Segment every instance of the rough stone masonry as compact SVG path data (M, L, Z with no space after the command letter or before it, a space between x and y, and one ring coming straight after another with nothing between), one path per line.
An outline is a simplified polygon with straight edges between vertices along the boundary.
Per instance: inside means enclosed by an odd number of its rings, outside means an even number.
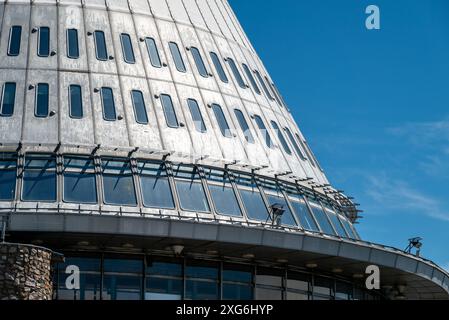
M44 248L20 244L0 243L0 300L51 300L52 296L51 262L53 252Z

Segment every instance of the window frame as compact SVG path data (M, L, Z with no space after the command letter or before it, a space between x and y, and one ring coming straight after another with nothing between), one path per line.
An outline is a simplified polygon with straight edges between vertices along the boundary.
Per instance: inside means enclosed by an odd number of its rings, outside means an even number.
M222 107L218 104L216 103L212 103L211 106L213 112L221 133L223 137L231 139L234 137L228 121ZM218 119L221 119L225 122L222 122ZM223 127L224 124L227 127ZM219 114L216 113L219 112ZM221 116L223 117L218 117Z
M15 166L11 168L9 165L5 168L4 169L1 165L0 168L0 172L15 172L14 179L14 186L12 189L12 193L13 191L12 197L8 199L0 199L0 203L3 202L10 202L15 200L17 195L18 183L18 174L19 170L18 159L18 154L14 152L0 152L0 165L4 162L8 162L15 163Z
M257 84L256 81L253 76L251 70L247 64L243 63L242 64L243 70L244 70L252 85L255 92L259 95L261 95L261 93L260 89Z
M178 129L180 128L180 124L176 111L172 97L168 94L161 94L159 98L160 98L162 108L166 122L167 126L172 129ZM170 102L170 106L169 106L172 112L173 112L174 118L176 120L176 124L175 126L171 125L169 120L168 115L166 111L168 106L164 103L164 101L163 97L167 97L169 102Z
M254 136L249 125L249 123L246 118L242 110L237 108L234 108L234 113L236 117L240 127L242 131L246 141L250 144L254 144L255 142ZM247 127L247 130L244 130L244 127Z
M199 74L204 78L209 78L209 72L204 60L199 49L197 47L193 46L191 48L190 46L190 51L194 60L196 66Z
M21 48L22 32L23 29L21 25L12 25L10 28L9 35L7 52L7 56L11 57L15 57L20 55ZM18 42L18 50L17 54L12 54L11 51L11 46L13 38L13 34L14 28L21 28L18 30L20 30Z
M275 99L272 95L270 91L268 89L267 85L265 83L261 74L258 70L254 70L256 77L260 83L268 99L272 101L275 101Z
M78 204L97 205L99 202L98 181L98 177L96 171L96 167L95 160L91 156L75 155L68 154L63 156L62 172L61 177L62 175L62 199L63 203ZM70 174L90 175L94 177L94 184L96 202L78 202L70 201L66 200L65 193L65 174L66 172ZM66 167L66 159L72 159L90 161L92 164L93 168L86 169L82 169L71 167Z
M285 130L290 141L297 154L301 159L301 160L306 161L307 159L305 155L303 149L302 151L300 146L297 142L290 129L287 126L283 128Z
M130 34L126 33L120 33L120 41L122 49L122 53L125 63L130 64L136 64L136 58L132 41ZM132 57L127 56L127 50L125 49L129 49L130 53L131 53ZM129 48L126 48L127 45L129 45Z
M72 59L79 59L80 56L79 43L78 29L74 28L68 28L66 31L66 40L67 54L67 58ZM76 55L71 55L70 37L70 33L74 31L75 32L76 42Z
M162 60L160 55L159 48L158 50L156 39L152 37L145 37L145 44L147 49L147 53L151 64L154 68L162 68L163 66ZM152 52L148 43L151 41L154 45L154 52L156 55L156 57L153 57L153 54L150 53ZM156 65L153 58L157 58L157 62L158 62Z
M248 87L239 69L237 64L234 60L233 58L229 57L226 60L228 63L230 67L236 81L239 87L243 89L247 89Z
M188 98L187 101L187 105L189 109L196 131L200 133L207 133L207 129L206 125L204 121L204 118L202 114L201 109L197 100L192 98ZM197 122L194 116L194 113L192 109L191 103L194 103L198 113L200 120L201 124L201 128L198 128L198 124L197 126L198 120Z
M130 93L131 95L131 99L133 107L134 115L136 123L143 125L148 125L149 123L149 119L147 110L144 96L142 91L136 89L132 89ZM142 100L141 103L142 101L143 110L145 117L146 120L144 121L143 122L138 119L138 113L136 107L136 102L134 96L134 94L139 94Z
M257 178L253 175L241 172L232 172L233 180L238 196L241 200L241 208L242 212L246 218L250 221L254 221L259 223L264 222L268 220L270 216L270 211L268 205L267 207L267 202L259 184ZM258 193L259 196L266 211L266 217L259 219L251 217L248 209L243 197L241 193L242 191L254 193ZM246 183L240 182L240 180L248 182L249 180L249 185Z
M277 132L277 135L280 142L285 152L289 155L293 155L292 151L280 128L277 122L273 120L271 120L270 123L274 131Z
M94 42L95 48L96 59L99 61L108 61L108 50L106 40L105 32L102 30L95 30L93 33ZM105 53L105 58L100 57L99 53L99 49L97 35L101 35L102 39L101 39L104 45Z
M24 159L24 163L22 177L22 181L20 193L20 200L23 202L34 202L53 203L57 202L58 198L58 176L57 169L58 165L57 160L55 155L50 153L26 153ZM55 185L54 184L55 192L55 196L54 200L44 200L40 199L38 200L32 199L34 200L29 200L25 199L24 194L25 181L25 177L27 170L27 157L35 158L37 160L53 159L54 167L45 169L45 173L49 172L54 173L54 177ZM34 171L37 169L29 169L28 170ZM40 168L41 172L45 168Z
M34 114L36 118L48 118L50 111L50 85L47 83L38 83L35 88L35 103ZM44 115L40 115L38 112L38 104L39 88L42 86L47 87L46 101L47 107L47 113Z
M15 105L17 96L17 83L15 82L4 82L3 84L1 93L0 98L0 117L12 117L14 114ZM11 114L4 114L3 108L4 110L4 100L7 86L14 84L14 96L12 110Z
M38 29L38 40L37 53L38 57L42 57L45 58L50 56L51 52L51 38L50 27L46 26L40 26ZM48 31L48 53L42 54L41 49L41 40L42 34L41 36L42 30L43 29L47 29Z
M223 64L221 63L221 59L216 52L210 51L209 54L211 58L214 65L215 69L219 76L220 80L224 83L228 84L229 83L229 79L224 68Z
M83 119L84 115L84 109L83 102L82 89L81 85L75 84L70 84L68 89L69 91L69 114L70 118L75 119ZM72 110L73 110L72 105L72 88L77 88L79 89L80 99L80 110L81 116L74 116Z
M168 45L169 45L169 50L172 56L172 59L178 72L183 73L187 73L187 67L181 53L179 46L176 42L172 41L170 41Z
M265 146L269 148L270 149L274 149L275 147L275 145L267 128L261 116L256 114L254 116L254 121L255 121L260 133L261 133L264 138ZM264 133L265 130L265 135Z
M132 166L131 159L123 158L119 158L103 157L101 160L101 186L102 184L101 192L103 197L102 202L105 205L109 206L132 207L139 207L138 193L136 187L135 175L133 171ZM105 181L104 179L105 175L112 176L117 176L123 178L128 177L132 183L132 191L134 196L135 204L123 204L108 202L106 198L105 185ZM119 174L115 173L117 172L105 173L105 170L107 170L108 162L119 162L123 164L120 170ZM130 170L126 175L121 172L125 166L127 164L126 168ZM115 166L113 169L109 169L109 170L116 171Z
M115 104L115 99L113 91L114 90L110 87L101 87L100 92L100 97L102 106L103 120L105 121L112 122L117 121L117 112ZM110 91L111 92L112 108L114 110L114 114L115 118L114 119L110 118L110 120L106 115L105 103L104 96L104 90Z

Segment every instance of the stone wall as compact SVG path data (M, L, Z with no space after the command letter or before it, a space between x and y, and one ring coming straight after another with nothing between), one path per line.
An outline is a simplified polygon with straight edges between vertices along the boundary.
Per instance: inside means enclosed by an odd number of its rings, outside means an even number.
M0 243L0 300L51 300L52 296L51 262L52 254L50 250L44 248L18 244Z

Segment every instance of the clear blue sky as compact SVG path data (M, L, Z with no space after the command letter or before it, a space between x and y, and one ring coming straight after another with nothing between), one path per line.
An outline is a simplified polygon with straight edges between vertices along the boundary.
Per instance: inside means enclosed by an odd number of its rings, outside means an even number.
M449 0L340 0L265 0L261 1L229 0L246 32L287 101L296 119L331 181L336 187L355 197L365 211L358 229L364 239L404 249L410 236L424 237L423 255L449 270ZM368 31L365 27L365 8L371 4L379 5L381 12L381 31Z

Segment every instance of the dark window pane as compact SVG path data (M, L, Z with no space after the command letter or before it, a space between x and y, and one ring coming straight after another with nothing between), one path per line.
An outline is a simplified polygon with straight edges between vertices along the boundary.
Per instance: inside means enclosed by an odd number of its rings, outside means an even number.
M169 301L174 300L172 301L182 300L183 282L181 279L176 279L153 277L149 276L146 281L146 285L145 300Z
M137 276L119 275L105 275L103 283L103 292L102 296L103 300L134 300L141 300L142 282L141 277Z
M15 154L5 153L0 153L0 201L7 201L15 199L15 192L17 173L17 157Z
M104 88L101 88L101 94L103 110L103 116L104 120L109 121L114 121L117 119L113 92L111 88L102 87Z
M146 274L151 276L163 276L178 277L182 277L183 273L183 268L182 261L172 260L167 259L163 260L158 259L154 260L150 258L147 262Z
M307 230L312 231L319 231L318 227L315 222L305 203L296 201L291 201L292 206L298 219L299 220L302 227Z
M273 96L274 96L276 100L280 107L281 106L282 108L282 103L280 97L278 97L278 93L274 86L266 76L265 79L270 86L271 91L272 89Z
M265 93L270 100L274 100L274 99L271 94L262 77L259 71L255 70L254 72L257 78L262 86L263 89Z
M220 106L216 104L212 104L212 108L220 128L221 132L223 136L228 138L232 138L232 134L230 130L229 126L222 109L221 106Z
M333 290L331 289L333 286L333 280L326 278L319 277L315 276L314 278L313 285L313 293L316 294L330 296Z
M150 61L153 67L160 68L162 67L162 65L159 53L155 40L152 38L147 37L145 40Z
M283 105L287 107L286 101L285 103L283 96L280 93L280 92L277 87L273 82L272 84L272 88L273 86L274 91L277 95L278 97L281 101Z
M187 181L176 181L176 187L178 194L181 207L184 210L190 211L205 212L209 212L210 210L205 194L203 187L201 183L195 183Z
M191 51L196 65L199 73L200 73L200 75L206 78L209 76L206 67L199 51L198 48L194 47L191 47Z
M223 286L223 300L252 300L253 298L253 291L252 287L248 285L236 284L232 284L224 283Z
M306 159L297 142L293 136L289 128L285 127L285 130L290 141L299 157L304 160Z
M268 217L268 211L266 207L262 197L258 190L240 190L240 192L248 217L251 219L262 221L266 221Z
M253 268L249 266L243 265L233 265L225 264L223 267L223 271L222 278L223 276L223 281L234 282L247 283L251 283L253 278L252 273L253 275Z
M217 300L219 291L217 282L206 282L202 281L186 280L186 299L191 300Z
M219 57L218 56L215 52L210 52L210 55L221 81L225 83L228 83L229 81L221 62Z
M70 85L69 89L70 93L70 106L69 104L70 112L70 117L78 119L81 119L83 116L83 110L82 99L81 86L77 85Z
M238 84L241 88L245 89L247 88L246 84L243 79L234 60L231 58L227 58L227 60L230 66L236 80Z
M137 205L137 201L135 191L133 177L131 170L130 163L125 161L105 160L102 163L103 171L104 200L106 204L115 205L133 206Z
M64 184L64 201L75 203L87 203L92 204L97 203L96 178L93 160L88 158L78 158L64 157L64 172L63 176Z
M136 122L140 124L148 124L148 117L145 104L144 98L142 92L137 90L132 90L131 94L135 116Z
M170 50L176 67L178 71L184 73L186 72L186 68L182 57L177 44L173 42L170 42L169 45Z
M139 162L138 164L142 194L144 207L156 208L171 209L175 207L172 193L165 165L164 164L160 164L145 162Z
M217 213L225 215L236 216L241 216L241 212L234 192L232 188L233 187L229 187L214 185L209 184L209 188Z
M67 32L67 54L68 58L75 59L79 58L79 53L78 34L78 30L76 29L68 29Z
M39 28L38 41L38 56L43 57L48 57L50 54L50 29L47 27L41 27Z
M98 30L94 32L94 37L96 52L96 58L99 60L104 61L108 59L107 47L106 46L105 36L103 31L98 31Z
M179 123L176 115L173 103L171 96L164 94L163 93L160 97L162 105L162 106L166 120L167 126L171 128L177 128L179 127Z
M25 163L23 179L22 197L24 201L56 201L56 165L55 158L51 156L39 155L30 155L25 158Z
M103 268L105 273L130 273L141 274L143 270L143 262L142 260L120 259L111 259L108 258L104 259L104 264Z
M201 261L188 261L186 266L185 273L186 277L191 278L208 279L213 280L217 280L219 275L218 268L218 264L205 262Z
M12 116L14 112L15 99L16 93L16 83L6 82L3 87L2 94L0 97L0 116Z
M80 290L68 290L65 283L69 275L65 273L65 268L59 270L59 277L57 297L58 300L80 300L84 301L100 300L101 274L99 273L88 273L80 272Z
M290 155L292 154L291 150L280 129L277 123L273 121L271 121L272 128L277 132L278 137L285 152Z
M252 74L250 69L249 68L246 64L242 64L244 70L252 85L256 93L260 95L261 93L261 92Z
M36 91L36 95L35 116L37 117L47 117L49 112L49 85L45 83L40 83L37 86Z
M261 117L257 115L255 115L254 118L265 141L266 145L268 148L272 148L273 146L272 140L266 127Z
M271 301L282 300L282 291L279 287L279 289L272 289L260 288L256 288L256 300L267 300Z
M204 133L207 131L199 106L196 100L192 99L188 99L187 102L195 127L198 132Z
M236 116L240 126L244 134L245 138L248 143L254 143L254 139L248 124L242 111L238 109L234 109L234 112Z
M12 26L10 30L9 42L8 49L8 53L7 51L8 56L18 56L20 52L21 40L22 27L20 26Z
M330 235L336 235L325 213L319 205L310 205L311 208L315 217L319 224L323 232Z
M131 37L127 34L121 34L120 39L121 39L122 49L125 63L134 64L135 62L135 58L132 44Z

